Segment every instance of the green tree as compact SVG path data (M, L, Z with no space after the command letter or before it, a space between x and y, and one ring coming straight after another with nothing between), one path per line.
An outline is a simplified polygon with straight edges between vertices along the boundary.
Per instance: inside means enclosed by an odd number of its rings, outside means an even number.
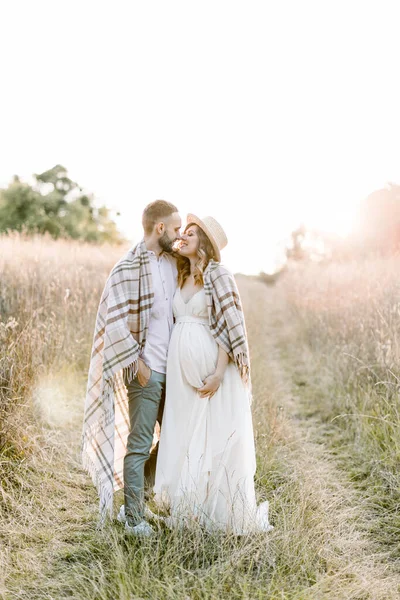
M66 237L93 242L106 242L118 243L123 241L115 223L111 218L109 210L105 207L96 208L93 195L85 194L80 186L69 178L67 170L62 165L57 165L43 173L34 175L36 183L33 187L21 182L17 175L7 189L0 191L0 232L11 230L24 231L31 233L49 233L53 238Z

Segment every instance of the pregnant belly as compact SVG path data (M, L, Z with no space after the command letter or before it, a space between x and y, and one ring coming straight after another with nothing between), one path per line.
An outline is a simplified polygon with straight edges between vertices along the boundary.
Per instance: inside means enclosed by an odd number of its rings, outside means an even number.
M218 347L207 325L206 326L194 323L178 323L174 329L171 347L175 346L177 350L178 359L183 376L191 386L198 388L202 386L204 379L215 371L217 363L218 353Z

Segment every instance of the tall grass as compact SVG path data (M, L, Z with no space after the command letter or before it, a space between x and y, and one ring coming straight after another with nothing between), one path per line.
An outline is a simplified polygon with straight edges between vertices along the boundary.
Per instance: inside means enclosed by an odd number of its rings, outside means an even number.
M10 468L10 461L14 458L18 463L24 455L34 449L32 423L35 417L31 401L32 391L45 377L63 370L80 375L87 367L94 320L99 298L106 276L121 249L106 246L100 247L49 239L42 237L26 239L19 235L1 237L0 246L0 457L2 469L3 491L7 489L5 482L11 480L16 469Z
M393 558L400 559L400 281L398 277L400 266L400 256L348 264L317 265L294 269L281 283L276 293L284 296L287 318L292 326L286 330L285 349L295 373L293 382L295 392L307 407L308 413L327 425L324 430L325 442L337 455L351 478L366 493L364 497L372 518L370 528L383 545L391 548Z
M0 403L2 414L2 444L0 453L3 497L0 509L0 598L25 600L70 598L97 600L238 598L291 600L394 599L400 594L399 581L386 562L385 548L368 525L369 515L362 510L363 494L351 485L361 468L363 451L371 462L379 446L389 462L381 469L395 478L395 460L389 455L395 439L395 412L387 413L395 398L384 395L376 380L360 383L364 373L348 366L343 349L364 361L367 355L356 355L352 336L358 336L356 346L373 344L368 360L377 352L376 338L357 330L357 310L353 315L349 298L356 268L362 286L369 277L353 265L342 269L337 294L348 323L344 326L332 295L330 271L320 272L320 287L314 286L314 270L292 271L274 289L244 278L239 279L248 325L253 372L254 402L253 409L257 451L257 492L259 500L270 499L273 533L237 538L207 534L199 528L184 532L160 529L155 537L145 541L125 539L121 526L109 522L104 530L97 532L97 498L93 486L80 465L79 448L87 368L98 301L109 270L124 250L120 248L90 246L41 238L30 240L16 236L0 238ZM371 437L369 420L341 415L373 409L360 404L364 391L374 392L379 428ZM329 425L330 441L338 460L326 454L326 434L319 433L319 425ZM313 414L312 440L299 423ZM364 448L354 465L349 455L361 440ZM366 319L374 299L358 305ZM385 498L385 490L378 488L375 498ZM394 357L389 370L398 377ZM122 501L120 492L116 497L116 510ZM390 274L384 263L375 267ZM365 486L379 481L365 478Z

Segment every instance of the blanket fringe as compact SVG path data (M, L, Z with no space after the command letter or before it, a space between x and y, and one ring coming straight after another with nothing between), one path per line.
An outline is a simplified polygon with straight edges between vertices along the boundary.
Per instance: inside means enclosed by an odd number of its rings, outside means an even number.
M94 463L89 456L83 447L82 454L82 464L84 469L90 476L99 496L99 517L97 522L96 529L103 529L108 517L112 518L113 508L113 497L114 491L112 486L104 484L99 477L99 474Z
M112 520L113 502L113 489L103 486L102 487L99 492L99 516L96 528L99 530L103 528L106 523L108 517Z
M126 379L128 383L131 383L136 376L137 376L139 362L137 357L131 364L126 367L123 368L123 371L124 379Z
M248 394L249 404L252 405L253 400L251 379L250 376L250 366L248 362L248 355L245 353L238 353L235 357L235 363L240 375L242 380L247 388Z
M250 379L250 368L247 355L244 353L239 353L235 355L235 363L238 370L242 379L245 384L248 384Z

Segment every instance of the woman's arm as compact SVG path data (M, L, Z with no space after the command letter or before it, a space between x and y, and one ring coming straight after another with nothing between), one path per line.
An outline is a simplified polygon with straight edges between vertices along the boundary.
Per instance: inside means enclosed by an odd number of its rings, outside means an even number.
M224 376L225 372L225 371L229 362L229 356L225 350L220 346L218 346L218 355L217 366L214 375L218 376L220 379L221 382Z
M218 353L217 366L215 372L206 378L203 382L203 386L197 389L201 398L207 397L211 398L218 389L223 379L226 368L229 362L229 356L225 350L220 346L218 346Z

